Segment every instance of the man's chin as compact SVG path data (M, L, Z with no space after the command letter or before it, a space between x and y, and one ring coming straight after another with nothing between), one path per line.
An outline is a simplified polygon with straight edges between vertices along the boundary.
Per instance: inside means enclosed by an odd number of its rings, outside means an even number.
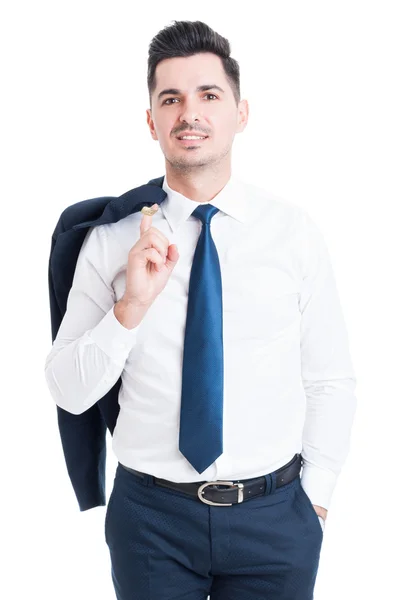
M213 161L208 158L210 157L198 157L200 156L194 157L195 156L188 157L174 156L170 158L165 157L173 168L178 169L184 169L205 167L210 165Z

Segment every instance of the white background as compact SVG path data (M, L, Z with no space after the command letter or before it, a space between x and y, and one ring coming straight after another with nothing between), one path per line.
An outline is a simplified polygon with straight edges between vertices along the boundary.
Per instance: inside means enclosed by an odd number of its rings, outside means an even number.
M396 568L397 338L397 133L397 6L395 2L339 1L201 2L191 9L186 1L139 4L129 1L96 2L46 1L4 3L0 14L1 72L1 283L2 287L1 336L2 341L1 528L2 568L0 596L9 600L32 597L81 600L114 598L108 549L103 534L105 507L80 512L67 474L56 419L56 408L44 381L44 361L51 348L51 338L47 275L51 236L62 209L75 202L99 196L118 195L164 173L164 158L157 142L151 140L144 110L149 107L146 84L147 52L151 38L174 20L203 20L231 42L232 56L240 62L242 95L250 104L248 128L234 138L233 169L236 174L304 207L321 227L331 254L350 339L350 346L357 377L358 406L350 454L339 478L328 514L314 600L391 598L396 588ZM107 497L111 490L116 462L108 437Z

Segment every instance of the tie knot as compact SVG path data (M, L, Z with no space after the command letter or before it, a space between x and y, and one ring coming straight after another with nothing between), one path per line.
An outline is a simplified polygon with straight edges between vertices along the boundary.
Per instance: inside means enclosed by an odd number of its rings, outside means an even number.
M200 219L203 224L208 224L212 218L219 210L218 208L210 204L204 204L197 207L192 213L192 215Z

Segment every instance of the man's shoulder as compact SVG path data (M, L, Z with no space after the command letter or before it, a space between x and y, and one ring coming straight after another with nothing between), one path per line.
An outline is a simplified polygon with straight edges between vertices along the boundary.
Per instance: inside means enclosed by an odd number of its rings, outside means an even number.
M74 229L77 224L80 228L93 221L93 225L102 224L115 222L135 211L135 207L143 202L149 202L162 201L159 197L159 189L163 195L164 193L161 187L162 177L152 179L146 183L136 186L120 195L114 196L103 196L90 198L73 203L68 206L62 211L55 229L54 234L68 231Z
M109 202L116 198L112 196L102 196L83 200L73 203L62 210L55 230L59 233L63 233L73 229L74 226L81 223L99 218L103 212L104 209Z
M298 219L306 216L306 210L295 201L279 195L260 185L250 182L239 180L244 188L249 201L248 206L253 208L254 214L261 215L268 219L271 217L284 219L290 221L290 220L297 221Z

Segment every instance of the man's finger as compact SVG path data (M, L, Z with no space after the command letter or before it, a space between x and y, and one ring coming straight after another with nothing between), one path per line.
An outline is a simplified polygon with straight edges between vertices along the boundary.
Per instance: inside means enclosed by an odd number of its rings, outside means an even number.
M152 216L158 209L158 204L155 204L151 207L143 207L141 210L142 216L143 214L142 219L140 225L140 232L141 236L146 231L152 226Z

